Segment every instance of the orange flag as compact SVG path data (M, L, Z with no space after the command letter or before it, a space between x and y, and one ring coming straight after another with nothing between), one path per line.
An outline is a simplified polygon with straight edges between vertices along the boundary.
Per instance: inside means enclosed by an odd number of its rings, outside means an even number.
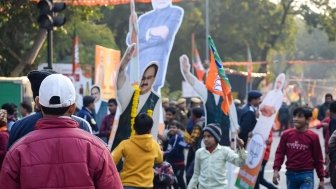
M213 41L211 37L209 35L209 46L211 50L210 53L210 66L207 79L206 80L206 86L208 90L215 94L222 96L223 100L222 105L221 103L221 108L224 113L224 114L228 115L230 105L231 105L232 101L231 86L229 80L226 75L224 69L222 65L222 61L218 54L217 50Z
M198 50L196 44L195 40L195 36L193 32L192 37L192 64L196 72L197 77L199 81L202 81L203 79L204 73L205 75L205 70L202 64Z

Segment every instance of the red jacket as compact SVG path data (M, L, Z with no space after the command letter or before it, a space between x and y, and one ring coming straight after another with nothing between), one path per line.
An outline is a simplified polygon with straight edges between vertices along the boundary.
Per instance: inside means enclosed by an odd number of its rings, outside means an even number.
M4 159L7 151L7 147L9 138L9 135L7 130L6 128L8 127L1 127L0 130L0 172L1 170L1 166Z
M8 152L5 158L0 176L0 188L7 189L45 188L46 189L51 188L55 189L60 188L97 189L121 189L122 185L117 171L108 149L104 145L99 139L78 128L78 123L70 118L66 117L44 117L36 123L36 130L30 133L14 144Z

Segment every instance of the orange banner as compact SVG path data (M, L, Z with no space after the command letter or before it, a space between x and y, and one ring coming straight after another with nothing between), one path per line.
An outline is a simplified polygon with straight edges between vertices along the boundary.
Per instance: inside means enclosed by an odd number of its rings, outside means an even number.
M99 6L116 5L125 4L129 4L130 0L55 0L52 2L56 3L63 2L67 4L67 5L84 6ZM135 2L140 3L151 3L151 0L135 0ZM186 0L174 0L171 2L179 2L184 1ZM39 0L30 0L33 2L39 2Z
M95 56L95 84L101 87L102 98L106 100L111 98L115 98L116 97L115 78L117 74L117 69L119 68L120 58L120 51L103 47L101 46L96 45Z

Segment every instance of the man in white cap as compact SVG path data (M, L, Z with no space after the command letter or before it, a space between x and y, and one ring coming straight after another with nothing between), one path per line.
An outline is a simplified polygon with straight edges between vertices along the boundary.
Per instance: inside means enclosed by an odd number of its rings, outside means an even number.
M100 140L94 136L81 130L77 122L70 117L76 109L75 99L76 95L75 89L69 78L60 74L52 74L44 79L41 84L37 100L37 104L41 109L43 116L36 124L36 130L27 135L12 146L5 157L0 175L0 188L4 188L8 189L15 188L84 188L109 189L117 189L122 188L121 182L118 173L108 150Z
M35 125L37 121L43 117L40 108L36 106L35 108L35 112L31 115L24 118L15 122L10 132L10 135L8 143L8 149L18 140L30 132L35 130ZM56 72L51 70L34 70L30 72L29 72L27 76L30 82L33 95L33 97L35 104L37 104L36 97L39 96L39 89L42 82L46 77L52 74L56 74ZM90 133L92 133L91 127L90 126L88 122L81 118L74 115L70 116L79 123L79 128L80 128Z

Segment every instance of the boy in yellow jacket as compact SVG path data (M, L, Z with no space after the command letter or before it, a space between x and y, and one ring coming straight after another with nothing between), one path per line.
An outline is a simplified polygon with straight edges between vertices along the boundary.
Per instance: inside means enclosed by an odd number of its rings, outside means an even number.
M124 189L143 188L153 188L154 168L154 163L158 164L163 162L163 157L160 146L152 137L150 133L153 125L153 121L151 117L144 113L140 113L135 119L134 128L136 134L132 136L128 139L123 141L113 150L112 155L114 162L118 163L122 157L123 159L123 167L120 175Z

